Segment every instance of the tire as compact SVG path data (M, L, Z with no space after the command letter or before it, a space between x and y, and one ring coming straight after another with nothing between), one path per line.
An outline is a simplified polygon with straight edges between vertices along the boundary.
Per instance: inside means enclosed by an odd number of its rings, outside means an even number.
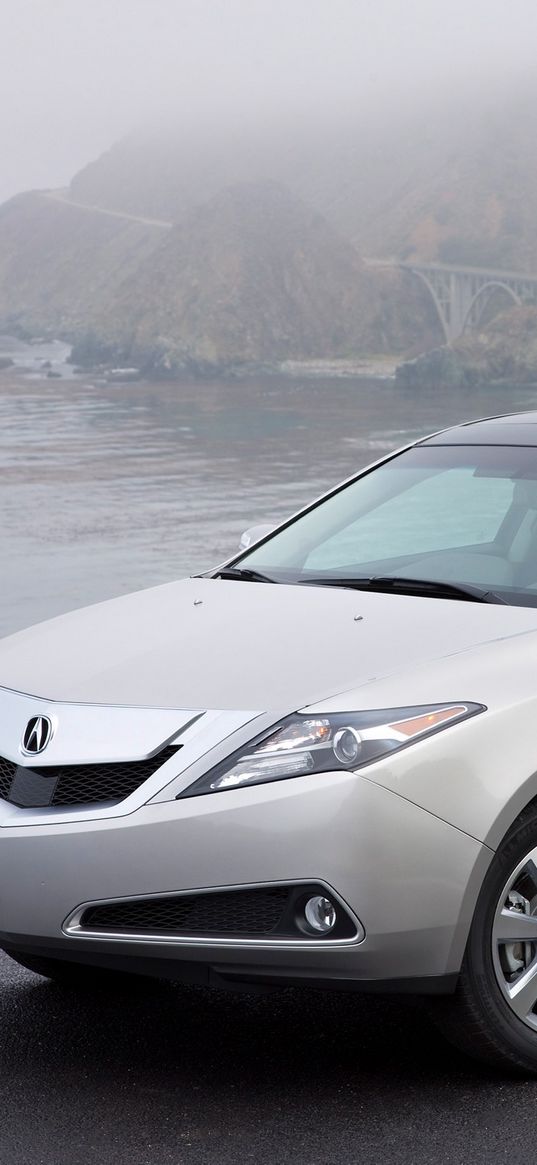
M104 969L68 961L28 954L14 950L7 950L9 957L22 967L67 988L89 991L97 991L105 989L137 989L151 981L139 975Z
M431 1014L449 1041L475 1059L504 1071L537 1075L537 805L530 805L519 817L499 848L486 875L477 904L469 936L457 989L452 997L437 1000Z

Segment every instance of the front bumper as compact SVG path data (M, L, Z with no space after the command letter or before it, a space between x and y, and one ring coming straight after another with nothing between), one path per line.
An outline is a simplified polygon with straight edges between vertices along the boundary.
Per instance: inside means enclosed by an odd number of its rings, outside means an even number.
M339 772L307 777L212 795L141 805L125 816L107 815L103 808L90 819L18 825L12 806L0 806L0 852L0 945L7 949L41 952L53 957L126 968L181 979L237 978L246 981L306 981L343 986L415 984L420 991L454 978L459 970L476 898L492 853L485 845L364 776ZM68 920L85 904L124 898L171 894L183 891L280 884L319 881L333 890L362 924L366 937L339 942L306 939L290 942L268 939L253 943L236 938L196 941L184 937L87 935L69 927Z

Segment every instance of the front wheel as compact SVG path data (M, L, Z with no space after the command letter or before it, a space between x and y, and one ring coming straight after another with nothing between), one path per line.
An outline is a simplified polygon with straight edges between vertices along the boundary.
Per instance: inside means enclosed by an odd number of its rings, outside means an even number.
M520 816L493 859L482 888L471 928L457 990L452 998L437 1001L434 1014L448 1039L473 1057L500 1068L537 1075L537 806L531 806Z

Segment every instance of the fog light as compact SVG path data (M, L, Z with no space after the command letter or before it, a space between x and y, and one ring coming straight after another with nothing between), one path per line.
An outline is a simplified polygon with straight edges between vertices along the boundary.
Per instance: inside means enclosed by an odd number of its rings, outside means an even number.
M306 904L304 910L305 919L309 927L313 930L319 933L326 933L333 929L337 919L337 914L335 908L330 900L323 896L314 896L309 899Z

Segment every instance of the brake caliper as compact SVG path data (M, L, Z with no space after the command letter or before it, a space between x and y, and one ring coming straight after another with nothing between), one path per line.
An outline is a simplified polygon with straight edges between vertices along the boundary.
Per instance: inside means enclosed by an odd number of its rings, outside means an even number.
M517 975L528 966L532 958L532 944L527 942L506 943L503 949L503 955L506 965L504 969L507 974ZM517 891L511 890L508 895L506 902L506 908L515 913L529 915L531 911L530 901Z

